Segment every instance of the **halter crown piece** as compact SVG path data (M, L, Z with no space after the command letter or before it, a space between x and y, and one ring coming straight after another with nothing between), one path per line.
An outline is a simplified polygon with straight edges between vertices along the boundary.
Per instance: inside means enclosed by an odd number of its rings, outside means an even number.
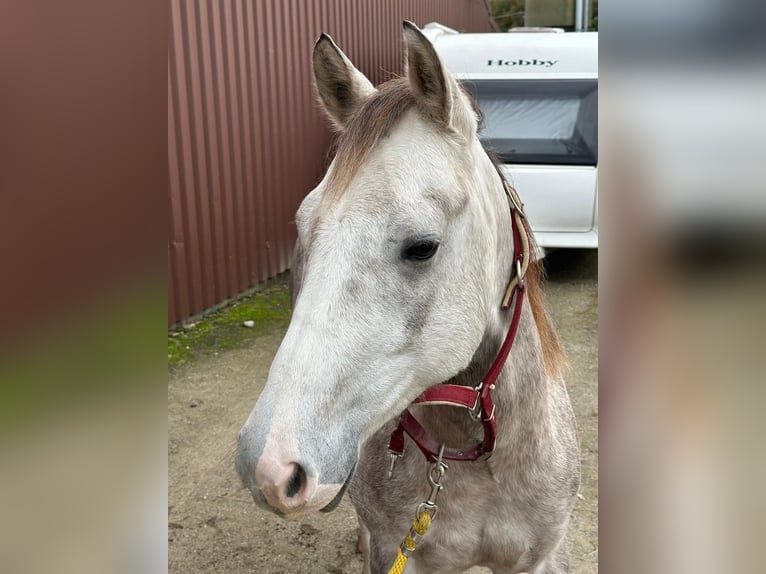
M433 463L442 459L461 461L485 460L490 457L495 447L496 431L495 407L492 396L496 381L507 359L518 329L525 291L524 277L528 267L530 258L529 238L523 221L523 207L515 191L503 181L503 185L510 205L514 248L514 261L511 278L501 305L502 310L508 310L513 300L512 318L504 341L487 373L475 387L471 387L449 384L439 384L429 388L414 400L412 404L425 405L447 405L467 408L472 419L481 422L484 433L484 441L465 448L453 448L444 446L430 436L407 408L402 414L397 427L391 435L388 447L390 462L388 477L392 477L396 461L404 454L404 433L414 441L429 462Z

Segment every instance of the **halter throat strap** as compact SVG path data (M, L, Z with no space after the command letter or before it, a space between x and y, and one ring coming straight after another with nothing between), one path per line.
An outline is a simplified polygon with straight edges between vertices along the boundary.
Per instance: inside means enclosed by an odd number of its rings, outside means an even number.
M496 382L509 354L518 330L525 292L524 277L528 267L530 258L529 238L524 224L522 206L514 190L503 181L504 188L510 204L514 247L514 260L511 277L500 308L506 311L513 305L512 318L505 338L490 368L477 386L471 387L449 384L440 384L429 388L414 400L413 404L426 406L443 405L467 408L472 419L482 422L484 434L482 442L464 448L444 447L443 459L462 461L474 461L489 458L494 451L496 440L496 429L495 406L492 395ZM432 437L407 408L401 415L398 426L391 435L388 448L393 462L404 453L404 435L409 436L418 447L428 461L433 462L437 459L441 444Z

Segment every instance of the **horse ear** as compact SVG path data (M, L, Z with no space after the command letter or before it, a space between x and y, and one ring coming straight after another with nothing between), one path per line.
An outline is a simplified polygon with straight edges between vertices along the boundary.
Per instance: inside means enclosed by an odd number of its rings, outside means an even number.
M404 20L403 25L404 36L407 52L406 68L410 86L422 111L429 117L439 124L455 129L470 138L476 133L477 118L456 80L444 67L433 45L415 24Z
M314 45L312 61L315 83L319 97L328 116L339 129L343 128L354 111L366 97L376 90L368 79L358 70L354 66L346 56L337 46L329 35L323 33Z

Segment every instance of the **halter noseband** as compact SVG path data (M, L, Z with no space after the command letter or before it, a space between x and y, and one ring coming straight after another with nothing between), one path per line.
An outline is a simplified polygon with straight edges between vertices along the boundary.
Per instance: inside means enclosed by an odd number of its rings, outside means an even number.
M482 423L484 434L483 441L466 448L445 447L431 437L407 408L402 414L397 427L391 435L387 449L391 458L389 478L392 474L396 460L404 454L404 433L414 441L429 462L434 462L438 459L465 461L486 460L495 449L496 435L495 405L492 396L496 381L507 359L518 329L525 291L524 277L528 267L530 258L529 238L524 225L522 205L515 191L503 181L503 185L510 204L514 247L514 263L512 269L512 276L501 304L503 310L509 309L513 299L513 315L504 341L493 363L479 384L473 387L450 384L439 384L429 388L416 398L412 403L425 406L442 405L463 407L469 410L471 418ZM438 454L443 446L443 455Z

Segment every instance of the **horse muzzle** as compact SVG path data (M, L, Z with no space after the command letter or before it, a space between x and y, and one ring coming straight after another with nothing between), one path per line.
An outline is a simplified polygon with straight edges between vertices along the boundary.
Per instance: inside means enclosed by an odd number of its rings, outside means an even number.
M300 456L297 448L291 446L294 442L273 432L268 433L262 448L252 448L261 441L253 440L251 429L246 426L239 432L235 466L244 485L250 490L257 505L286 517L317 511L329 511L337 506L350 480L352 473L347 473L340 481L320 482L320 471L310 456Z

